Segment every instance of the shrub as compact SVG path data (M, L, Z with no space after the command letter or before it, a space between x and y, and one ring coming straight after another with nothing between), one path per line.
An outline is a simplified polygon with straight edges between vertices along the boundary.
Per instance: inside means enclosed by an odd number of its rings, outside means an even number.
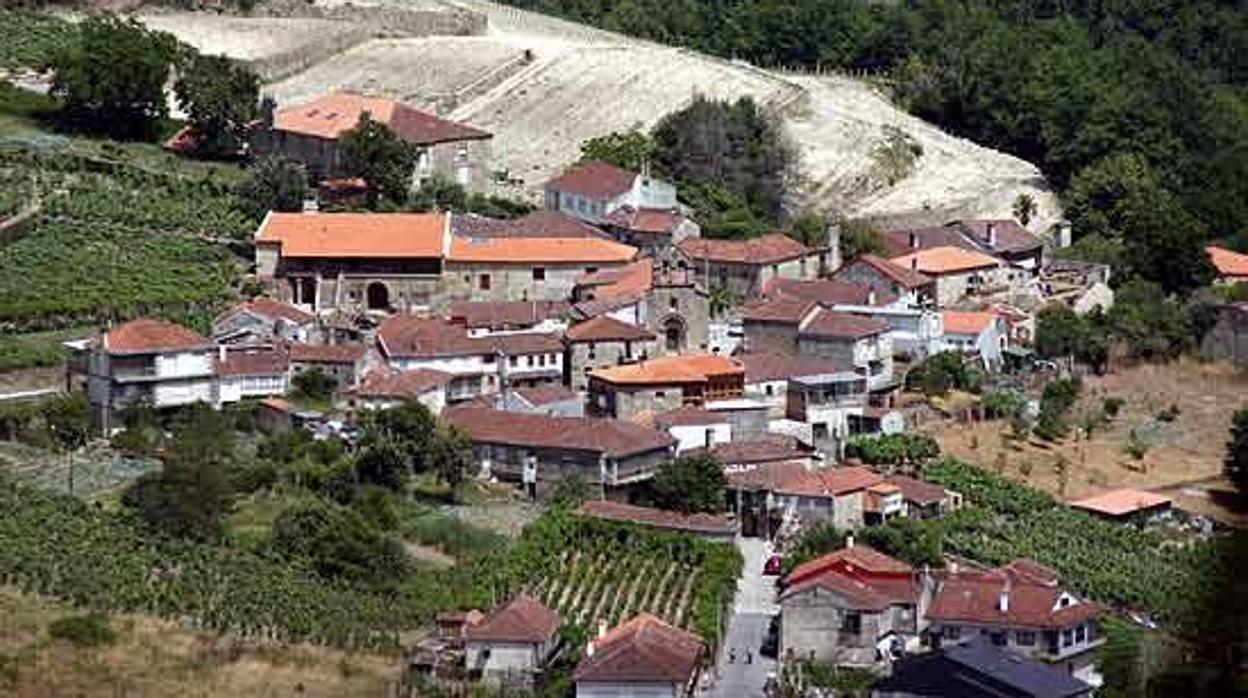
M1124 452L1136 460L1142 460L1150 447L1147 443L1139 434L1135 428L1130 431L1127 443L1123 447Z
M340 579L381 589L391 587L403 577L407 567L404 552L398 543L382 535L358 511L326 502L310 502L293 506L279 516L273 528L274 548L288 557L307 560L319 575L329 579Z
M1177 404L1172 404L1171 406L1159 412L1156 416L1157 421L1168 423L1173 422L1181 413L1181 411Z
M1106 415L1111 419L1117 416L1125 403L1123 398L1115 396L1112 396L1102 399L1102 407Z
M108 618L104 613L93 612L82 615L67 616L54 621L49 628L50 635L55 639L67 641L78 647L96 647L112 644L116 638L116 633L112 628Z
M930 435L915 433L902 433L898 434L863 436L852 438L847 445L846 456L859 458L865 463L875 465L899 465L911 463L918 463L938 457L940 453L939 445Z

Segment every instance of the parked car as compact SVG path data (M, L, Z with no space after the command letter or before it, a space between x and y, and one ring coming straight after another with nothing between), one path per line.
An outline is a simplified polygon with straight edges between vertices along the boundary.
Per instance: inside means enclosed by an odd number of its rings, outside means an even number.
M776 615L771 618L762 644L760 648L760 655L765 657L776 658L778 654L779 632L779 626L780 616Z
M763 568L763 574L769 576L778 576L782 574L783 568L783 556L779 554L772 554L766 561Z

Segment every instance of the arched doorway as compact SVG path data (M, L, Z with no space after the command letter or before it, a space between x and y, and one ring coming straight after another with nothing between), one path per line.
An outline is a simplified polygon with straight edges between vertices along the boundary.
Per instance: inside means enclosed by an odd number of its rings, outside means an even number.
M667 352L674 353L678 353L684 350L686 342L686 325L682 318L671 316L664 321L663 326L663 332L665 340L665 348Z
M387 287L384 283L375 281L370 283L367 287L366 292L366 305L368 310L386 310L390 309L389 292Z

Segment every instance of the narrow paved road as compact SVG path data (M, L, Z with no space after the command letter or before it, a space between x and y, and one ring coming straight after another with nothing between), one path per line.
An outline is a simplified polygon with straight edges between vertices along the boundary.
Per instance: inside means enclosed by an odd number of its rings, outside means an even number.
M774 577L766 577L762 573L764 563L771 553L770 547L764 540L738 537L736 543L744 558L744 566L726 636L717 665L717 678L709 694L718 698L742 698L761 697L768 673L776 671L775 659L761 657L760 651L772 616L779 612L775 597ZM731 660L735 649L735 661Z

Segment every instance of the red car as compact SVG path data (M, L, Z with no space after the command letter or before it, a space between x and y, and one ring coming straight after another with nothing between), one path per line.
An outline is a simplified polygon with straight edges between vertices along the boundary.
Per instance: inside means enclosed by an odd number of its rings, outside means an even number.
M778 554L772 554L766 561L763 568L763 574L769 576L778 576L782 573L783 561L782 555Z

